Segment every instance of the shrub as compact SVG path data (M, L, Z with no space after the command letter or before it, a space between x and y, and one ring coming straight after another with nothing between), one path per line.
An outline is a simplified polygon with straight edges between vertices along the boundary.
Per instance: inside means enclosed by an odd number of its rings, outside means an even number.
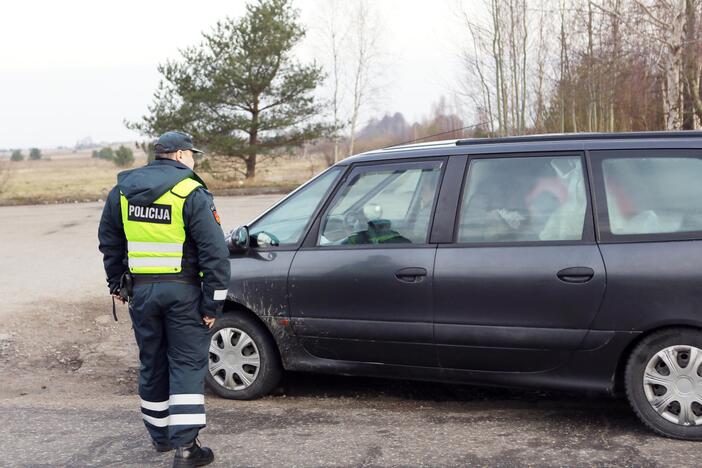
M16 149L18 150L13 150L11 154L11 161L22 161L24 160L24 156L21 151L22 150Z
M29 158L32 160L40 160L42 157L41 150L38 148L32 148L30 149Z
M114 156L114 151L109 147L105 147L97 151L93 150L92 155L92 157L110 161L114 160L115 154Z
M114 163L119 167L130 167L134 162L133 150L122 145L114 152Z

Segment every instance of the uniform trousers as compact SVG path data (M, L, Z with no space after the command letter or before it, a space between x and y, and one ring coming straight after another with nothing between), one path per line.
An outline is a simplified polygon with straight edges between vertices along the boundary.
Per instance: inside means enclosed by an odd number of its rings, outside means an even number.
M204 381L208 363L208 353L210 338L209 329L203 322L199 309L201 290L197 285L170 281L153 283L134 285L130 313L140 357L139 389L142 417L149 434L156 443L177 447L190 443L206 425L204 401Z

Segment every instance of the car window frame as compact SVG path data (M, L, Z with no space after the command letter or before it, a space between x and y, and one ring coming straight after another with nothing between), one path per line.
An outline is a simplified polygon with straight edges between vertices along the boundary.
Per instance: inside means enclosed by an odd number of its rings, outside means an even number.
M315 221L309 229L299 250L347 250L395 248L435 248L437 243L432 243L432 230L438 205L442 184L446 171L448 156L432 156L417 158L401 158L389 160L369 161L351 164L348 169L335 185L334 191L327 198L321 210L317 212ZM441 163L440 172L429 221L426 242L421 244L390 243L386 244L328 245L317 245L322 221L330 209L337 200L346 184L347 180L359 169L370 171L374 168L382 167L411 166L423 166L432 163Z
M664 242L679 241L702 240L702 230L673 233L621 234L613 234L610 229L609 213L607 202L603 163L608 159L663 158L686 158L702 160L702 149L686 148L672 148L668 149L614 149L588 150L588 158L591 162L597 215L596 222L598 239L601 244L636 243L645 242Z
M264 247L251 247L251 251L261 252L284 251L294 251L298 250L305 240L309 231L320 211L325 205L332 193L334 193L336 188L345 178L350 166L340 165L334 165L321 172L301 185L277 202L272 206L246 225L249 228L265 216L279 207L296 194L332 170L339 170L339 172L326 191L302 231L302 233L297 243L283 245Z
M465 167L462 176L462 180L456 201L456 208L454 213L451 243L447 243L447 247L458 248L520 247L547 246L596 245L594 210L593 212L594 202L592 195L590 170L585 152L581 151L535 151L533 152L505 153L486 153L466 155ZM559 157L580 157L584 180L585 198L587 202L583 227L582 238L577 240L542 240L495 242L458 242L459 223L465 190L467 186L471 165L474 160L482 160L522 158L556 158Z

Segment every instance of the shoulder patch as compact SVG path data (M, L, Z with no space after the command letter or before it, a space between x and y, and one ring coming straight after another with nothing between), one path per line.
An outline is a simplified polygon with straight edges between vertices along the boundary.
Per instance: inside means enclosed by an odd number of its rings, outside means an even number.
M221 221L220 217L217 212L216 208L214 204L211 204L210 207L211 210L214 218L217 223L221 226Z

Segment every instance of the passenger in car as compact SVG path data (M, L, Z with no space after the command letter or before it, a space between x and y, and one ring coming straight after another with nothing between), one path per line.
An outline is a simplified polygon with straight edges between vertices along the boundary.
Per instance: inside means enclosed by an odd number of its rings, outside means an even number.
M538 240L575 240L581 238L583 226L582 220L585 214L587 205L582 168L578 160L559 160L553 159L550 164L556 174L554 187L560 187L560 196L558 196L558 206L551 210L544 226L538 236Z

